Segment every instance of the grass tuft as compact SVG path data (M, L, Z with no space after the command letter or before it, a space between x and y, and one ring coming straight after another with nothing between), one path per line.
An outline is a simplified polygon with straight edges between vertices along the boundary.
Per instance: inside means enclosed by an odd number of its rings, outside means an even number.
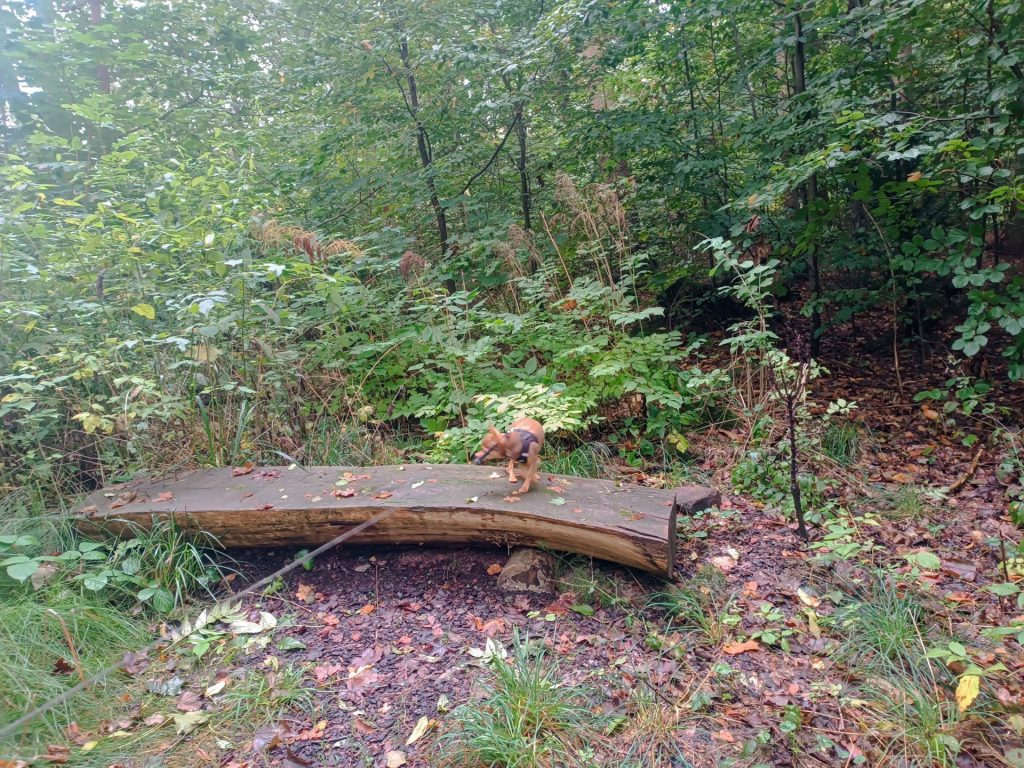
M444 736L443 749L447 760L455 766L490 766L494 768L543 768L580 764L579 749L594 732L595 717L586 706L583 693L560 684L557 667L546 658L542 650L537 650L516 635L508 658L491 661L484 699L461 706L452 714L453 728Z
M703 566L685 584L672 586L655 596L650 603L651 607L663 611L668 622L667 631L679 631L713 646L719 645L727 638L729 631L727 619L735 597L729 590L724 574L713 566Z

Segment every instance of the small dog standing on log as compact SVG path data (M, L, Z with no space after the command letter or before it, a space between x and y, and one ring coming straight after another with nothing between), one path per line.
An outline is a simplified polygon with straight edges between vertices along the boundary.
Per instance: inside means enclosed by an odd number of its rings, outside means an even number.
M539 481L539 454L544 442L544 431L542 425L534 419L522 418L512 422L507 432L501 433L493 425L489 426L480 448L473 456L473 463L479 465L488 460L508 460L508 482L517 482L514 469L516 463L526 463L526 474L523 484L515 493L527 493L533 481Z

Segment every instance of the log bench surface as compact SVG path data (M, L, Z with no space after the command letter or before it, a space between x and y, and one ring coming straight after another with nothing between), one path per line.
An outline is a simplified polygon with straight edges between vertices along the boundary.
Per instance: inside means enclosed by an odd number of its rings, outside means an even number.
M446 544L489 542L501 545L529 545L582 554L671 577L675 560L677 511L687 514L717 504L720 496L712 489L695 486L666 491L612 481L543 474L542 481L520 497L510 495L519 486L509 483L502 468L466 465L408 465L364 467L260 467L238 476L232 468L193 470L154 479L141 479L92 493L78 510L77 526L86 534L120 533L133 524L149 525L153 517L172 518L185 529L210 533L225 547L317 546L389 508L396 512L350 539L351 544L415 543Z

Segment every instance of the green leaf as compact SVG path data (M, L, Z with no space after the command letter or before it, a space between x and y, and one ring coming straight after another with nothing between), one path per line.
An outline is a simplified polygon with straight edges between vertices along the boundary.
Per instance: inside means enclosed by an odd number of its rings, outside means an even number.
M939 557L932 552L925 550L920 552L910 553L902 556L910 563L918 565L923 568L930 570L937 570L941 568L941 561Z
M998 596L1011 596L1017 594L1021 589L1017 584L1008 582L1002 582L994 584L987 585L984 589Z
M27 559L25 561L8 565L6 571L9 576L19 582L23 582L32 576L38 569L40 565L39 561Z
M307 648L306 644L296 638L289 636L285 636L276 646L280 651L303 650Z
M131 307L132 311L141 316L150 320L154 320L156 315L155 313L155 309L152 305L145 303L137 304Z
M950 651L962 657L967 657L967 651L965 647L960 643L955 641L950 641L948 645Z
M559 506L566 504L566 499L562 497L557 497L550 500L550 504L554 505Z
M97 574L84 574L81 578L84 587L91 591L100 591L108 584L108 576L104 573L99 573Z
M572 605L571 610L584 616L592 616L596 613L592 606L583 604Z
M175 608L175 600L173 595L168 589L162 588L157 588L153 593L151 603L156 610L161 613L169 613Z

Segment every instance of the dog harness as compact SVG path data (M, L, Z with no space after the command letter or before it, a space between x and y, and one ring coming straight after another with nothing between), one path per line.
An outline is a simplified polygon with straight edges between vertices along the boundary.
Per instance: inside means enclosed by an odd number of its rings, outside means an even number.
M527 461L530 447L533 444L538 442L537 437L527 430L520 428L516 428L511 431L519 432L522 436L522 448L521 453L517 460L518 463L523 463Z
M519 457L514 460L518 463L523 463L527 461L530 447L533 444L539 442L537 437L532 433L525 429L519 428L515 428L512 430L521 434L522 448ZM498 446L495 445L488 449L477 458L473 460L476 465L482 464L483 460ZM505 432L504 437L508 437L509 433Z

